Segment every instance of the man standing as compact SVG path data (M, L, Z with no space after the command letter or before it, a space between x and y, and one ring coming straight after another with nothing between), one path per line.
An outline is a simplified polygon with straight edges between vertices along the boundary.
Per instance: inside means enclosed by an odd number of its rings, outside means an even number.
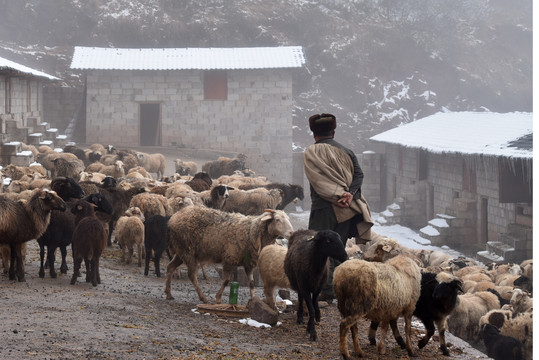
M333 114L315 114L309 118L309 125L314 137L315 143L306 149L303 158L306 177L310 182L311 208L309 220L309 229L316 230L332 230L338 232L345 246L348 238L355 237L357 242L364 243L370 239L370 228L372 224L369 207L361 193L361 187L364 175L359 165L357 158L353 152L334 140L336 125L336 119ZM322 290L319 300L331 302L335 297L332 287L333 270L339 263L330 257L330 275L328 281Z

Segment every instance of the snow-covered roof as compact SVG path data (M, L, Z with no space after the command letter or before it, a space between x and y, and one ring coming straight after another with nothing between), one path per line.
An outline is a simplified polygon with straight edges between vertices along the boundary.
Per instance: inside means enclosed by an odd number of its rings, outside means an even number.
M435 153L460 153L470 155L500 156L522 158L533 158L532 140L533 132L532 113L515 112L509 113L475 112L441 112L398 127L371 137L369 140L401 145L407 147L423 149Z
M43 77L52 80L61 80L56 77L34 69L28 67L17 63L7 59L0 57L0 69L5 69L14 70L21 73L28 74L39 77Z
M256 47L234 48L144 48L136 49L114 48L75 47L71 65L72 69L136 70L179 70L196 69L200 70L221 69L257 69L280 68L299 68L305 64L305 60L302 47L298 46L283 46L281 47Z

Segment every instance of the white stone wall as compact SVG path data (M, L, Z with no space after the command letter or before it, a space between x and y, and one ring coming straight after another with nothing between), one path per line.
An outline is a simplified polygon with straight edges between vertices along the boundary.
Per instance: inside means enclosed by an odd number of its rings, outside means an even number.
M112 144L122 146L136 146L140 145L139 122L139 103L161 103L161 146L177 145L188 148L217 150L244 153L248 156L247 165L256 172L274 180L290 182L292 177L292 78L289 69L272 70L236 70L227 72L228 92L226 100L204 100L203 71L94 71L87 75L87 100L86 143Z
M0 115L8 114L10 118L12 118L18 121L19 126L26 126L25 120L29 116L38 116L42 111L43 106L42 93L42 82L38 80L29 79L17 77L7 77L4 75L0 75ZM10 98L7 102L11 104L9 109L6 105L6 81L10 82Z

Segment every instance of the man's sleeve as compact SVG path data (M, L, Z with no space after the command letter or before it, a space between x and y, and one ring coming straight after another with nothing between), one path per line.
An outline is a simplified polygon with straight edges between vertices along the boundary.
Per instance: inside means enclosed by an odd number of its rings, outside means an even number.
M360 198L361 194L361 188L364 176L363 172L360 166L357 158L353 152L349 150L349 154L353 163L354 169L354 173L352 181L348 191L354 195L354 199L356 199Z

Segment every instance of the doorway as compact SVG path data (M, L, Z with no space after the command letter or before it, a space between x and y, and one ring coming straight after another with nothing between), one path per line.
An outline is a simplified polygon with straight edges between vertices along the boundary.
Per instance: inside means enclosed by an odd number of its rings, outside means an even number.
M140 132L140 146L161 146L161 120L160 103L147 103L143 104L139 104Z
M486 198L481 198L481 213L480 228L481 236L480 234L481 243L487 244L488 240L488 199Z

